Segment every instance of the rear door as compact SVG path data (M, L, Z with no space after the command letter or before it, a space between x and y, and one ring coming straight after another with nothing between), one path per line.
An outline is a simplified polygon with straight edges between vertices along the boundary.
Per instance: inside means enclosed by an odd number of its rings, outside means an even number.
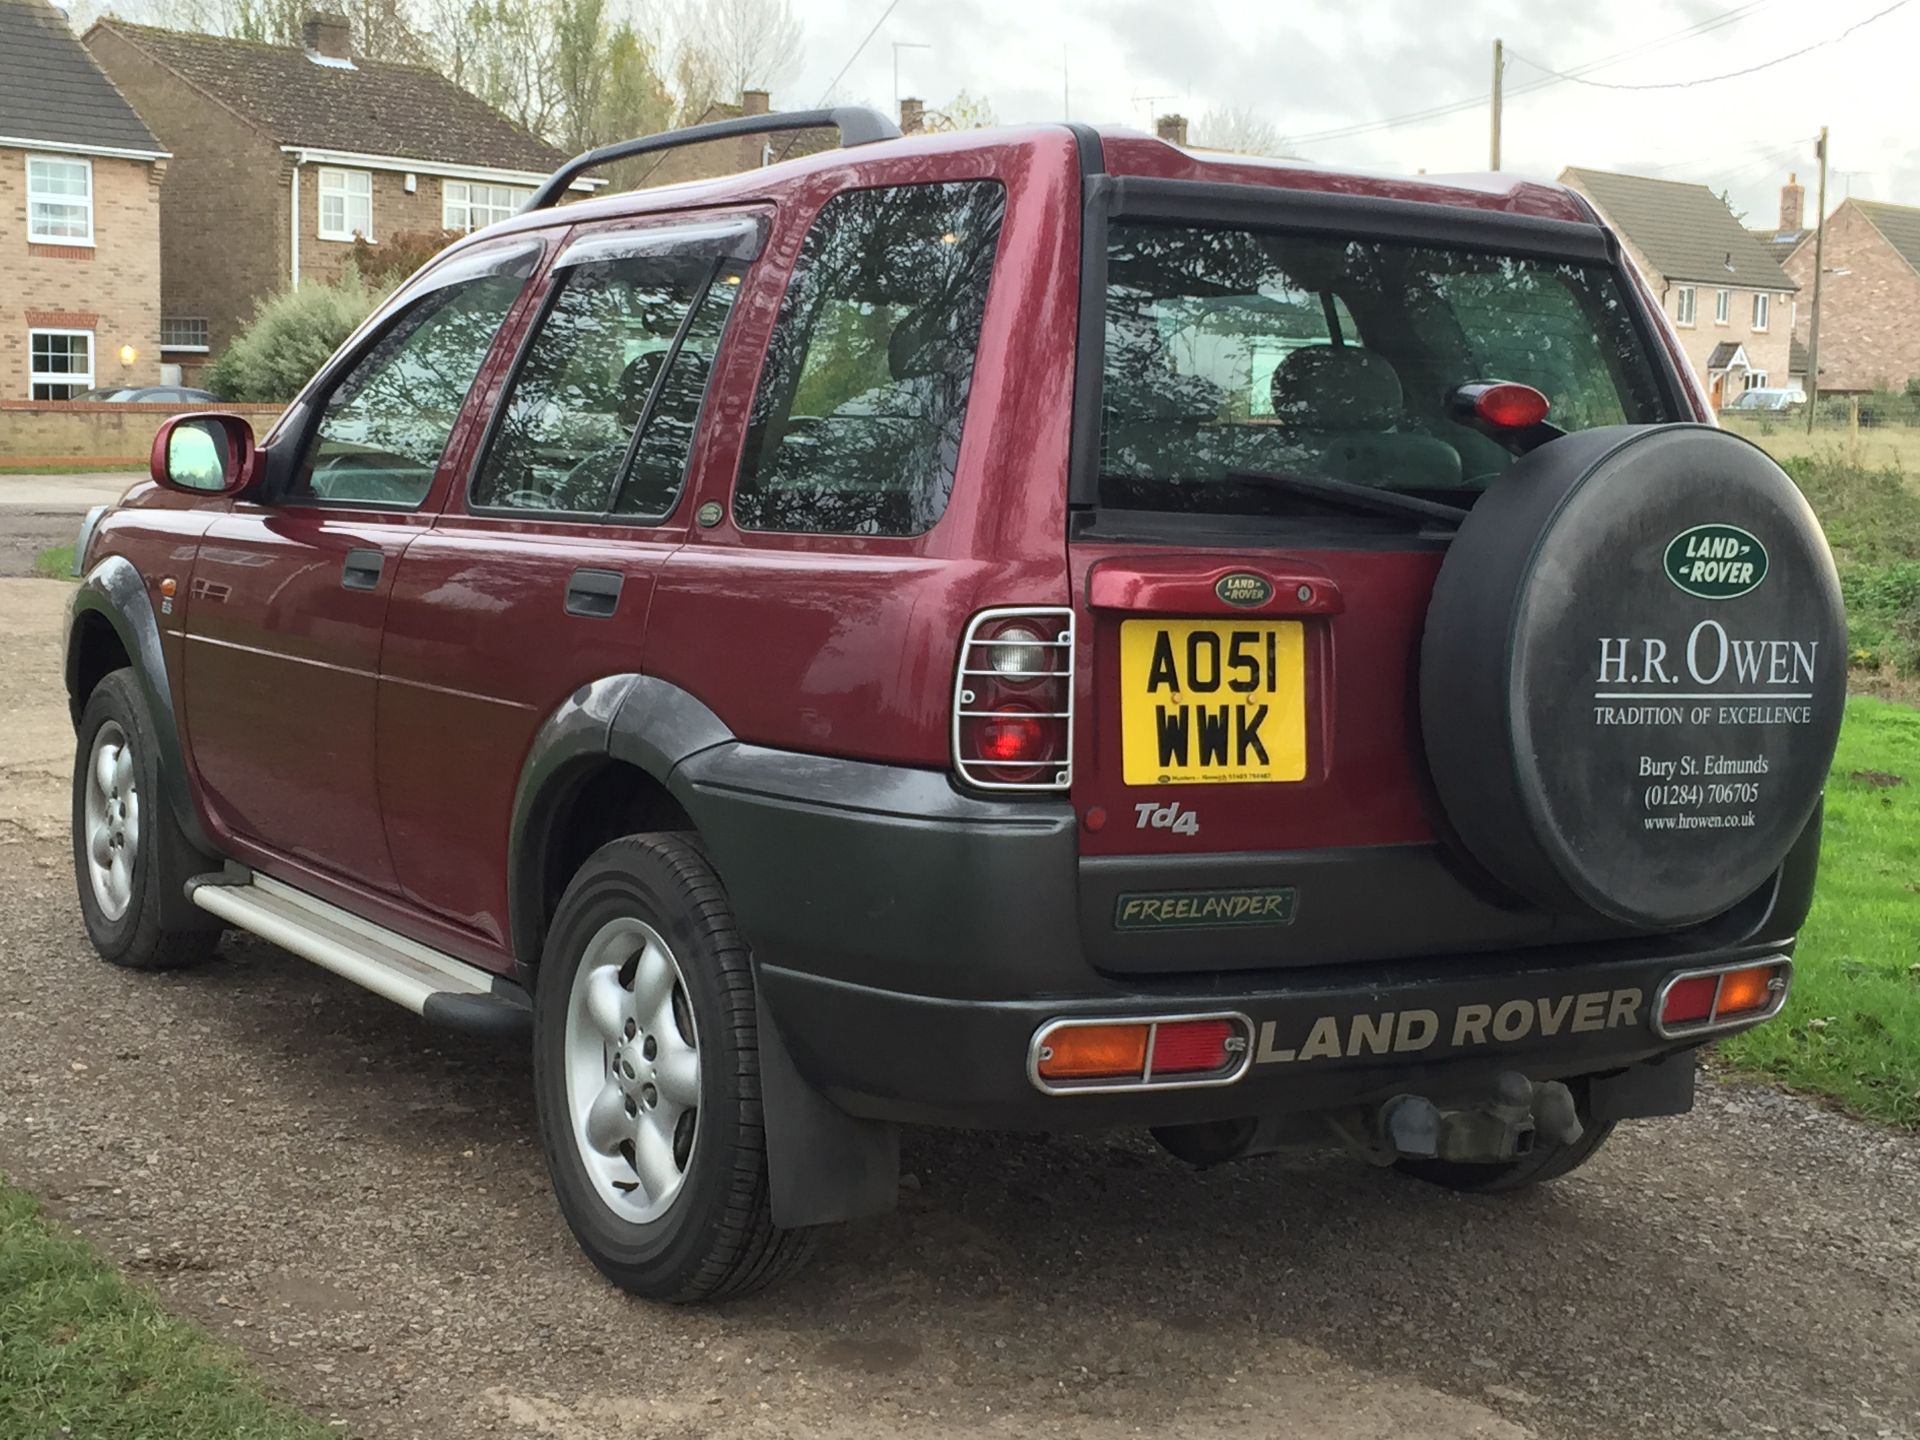
M1452 418L1451 390L1476 379L1519 380L1547 393L1562 428L1678 419L1673 396L1598 228L1413 204L1129 179L1096 186L1085 303L1103 310L1098 373L1081 378L1070 558L1083 641L1074 800L1103 819L1083 832L1083 924L1090 950L1108 970L1143 972L1295 965L1533 942L1596 933L1513 904L1461 873L1440 842L1445 823L1431 803L1416 705L1419 642L1428 598L1452 531L1450 523L1314 491L1318 479L1464 508L1512 462L1505 448Z
M640 671L657 570L688 534L685 473L713 367L741 283L764 238L764 214L743 209L579 226L569 235L547 275L537 317L499 391L487 397L488 429L440 521L409 548L395 584L381 665L379 790L399 881L408 899L492 947L505 947L507 846L515 790L538 729L571 696L602 677Z

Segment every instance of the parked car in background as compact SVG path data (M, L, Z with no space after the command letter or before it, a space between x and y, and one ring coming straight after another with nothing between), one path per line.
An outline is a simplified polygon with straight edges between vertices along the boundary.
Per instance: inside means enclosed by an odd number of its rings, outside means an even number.
M216 403L222 398L209 391L191 387L162 385L158 386L113 386L91 389L73 397L75 401L156 404L193 404Z
M1725 408L1730 411L1780 411L1792 409L1805 402L1804 393L1798 389L1757 387L1746 391Z

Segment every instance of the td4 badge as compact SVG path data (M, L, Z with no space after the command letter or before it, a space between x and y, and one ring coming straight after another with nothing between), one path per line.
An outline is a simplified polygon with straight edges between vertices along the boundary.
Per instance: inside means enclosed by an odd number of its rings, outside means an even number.
M1162 805L1151 802L1136 803L1137 829L1162 829L1186 836L1196 836L1199 832L1199 820L1196 811L1184 809L1176 802Z

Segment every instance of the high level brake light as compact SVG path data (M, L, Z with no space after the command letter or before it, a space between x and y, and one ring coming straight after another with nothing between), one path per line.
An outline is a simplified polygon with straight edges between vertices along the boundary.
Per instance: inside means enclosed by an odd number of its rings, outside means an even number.
M988 790L1065 791L1071 784L1073 724L1073 615L1065 607L1003 608L982 611L971 619L960 648L952 711L952 753L956 774L964 783Z
M1783 1007L1791 984L1792 965L1782 956L1757 963L1749 962L1681 972L1669 977L1658 990L1653 1010L1653 1029L1663 1038L1683 1038L1743 1028L1771 1018Z

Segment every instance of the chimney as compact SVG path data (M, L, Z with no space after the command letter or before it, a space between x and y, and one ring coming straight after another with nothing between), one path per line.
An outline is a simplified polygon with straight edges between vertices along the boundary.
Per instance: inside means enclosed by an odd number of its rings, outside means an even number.
M1188 122L1186 117L1176 114L1166 114L1158 117L1155 123L1156 133L1161 140L1183 147L1188 144Z
M921 133L924 129L924 101L918 98L902 98L900 102L899 126L903 134L912 134Z
M746 89L741 94L741 106L743 114L749 116L765 115L770 113L770 92L763 89Z
M338 13L310 12L305 19L302 28L303 46L308 53L330 59L351 61L352 57L351 26L347 17Z
M1779 227L1782 232L1799 232L1804 226L1804 188L1797 181L1797 174L1790 174L1789 181L1780 191Z

